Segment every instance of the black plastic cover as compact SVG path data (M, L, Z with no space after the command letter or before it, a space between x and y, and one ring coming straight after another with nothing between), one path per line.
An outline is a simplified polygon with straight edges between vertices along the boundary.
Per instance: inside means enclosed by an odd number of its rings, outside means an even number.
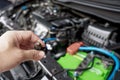
M73 80L67 75L67 71L66 71L56 62L57 61L53 59L49 53L47 53L46 56L46 58L42 59L41 62L48 71L52 74L51 78L55 77L57 80ZM49 80L53 80L55 79L51 79ZM52 53L51 52L51 54L52 54Z

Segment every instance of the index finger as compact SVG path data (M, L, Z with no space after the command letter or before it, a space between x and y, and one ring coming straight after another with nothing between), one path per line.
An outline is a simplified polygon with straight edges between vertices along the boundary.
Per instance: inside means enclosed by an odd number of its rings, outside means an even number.
M43 41L36 35L31 31L17 31L18 36L18 40L21 41L29 41L33 43L39 42L42 46L43 47L45 47L45 45Z
M45 48L45 45L43 41L36 35L32 32L31 40L33 43L37 43L36 42L41 44L43 48L44 46Z

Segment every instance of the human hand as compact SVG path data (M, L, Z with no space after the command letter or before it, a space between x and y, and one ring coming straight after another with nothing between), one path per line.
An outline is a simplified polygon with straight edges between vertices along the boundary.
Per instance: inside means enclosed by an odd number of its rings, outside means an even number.
M25 61L32 60L39 60L43 58L45 54L43 53L45 52L41 51L34 50L34 45L36 42L40 42L43 47L45 47L45 45L33 32L29 31L7 31L7 32L3 34L0 38L0 72L3 72L8 70Z

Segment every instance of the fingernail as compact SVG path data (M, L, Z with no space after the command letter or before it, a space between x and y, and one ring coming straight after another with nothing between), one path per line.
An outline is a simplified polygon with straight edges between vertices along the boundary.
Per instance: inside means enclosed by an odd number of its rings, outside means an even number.
M45 58L46 56L45 57L45 52L41 51L40 51L39 55L40 57Z

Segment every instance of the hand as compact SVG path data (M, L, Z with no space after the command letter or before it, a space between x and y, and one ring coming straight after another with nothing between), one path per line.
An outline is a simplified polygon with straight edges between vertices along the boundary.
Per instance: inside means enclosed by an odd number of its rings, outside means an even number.
M33 32L29 31L7 31L7 32L3 34L0 38L0 72L3 72L8 70L14 67L22 62L30 60L39 60L43 58L45 54L43 53L45 52L41 51L34 50L34 45L36 42L40 42L43 47L45 47L45 45Z

